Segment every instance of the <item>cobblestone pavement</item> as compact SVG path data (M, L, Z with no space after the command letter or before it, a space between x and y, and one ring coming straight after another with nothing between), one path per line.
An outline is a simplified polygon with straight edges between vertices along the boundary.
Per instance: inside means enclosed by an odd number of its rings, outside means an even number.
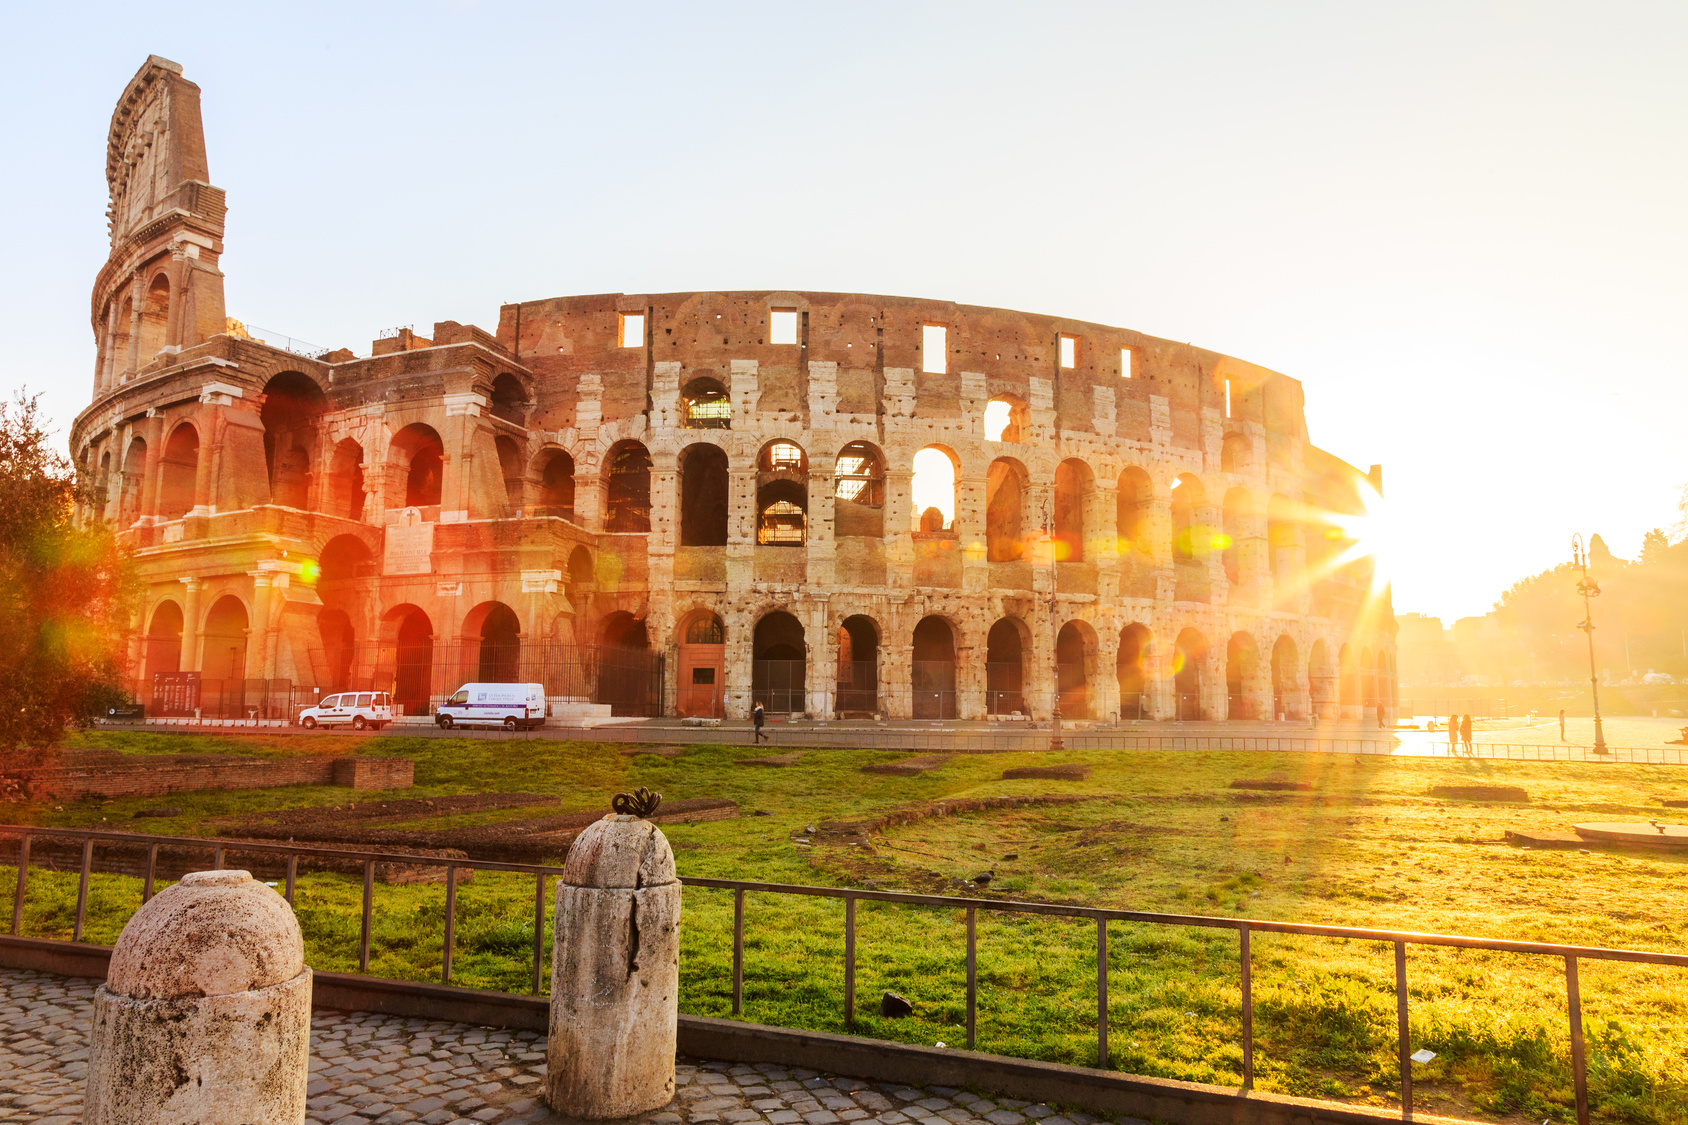
M561 1121L540 1101L546 1044L543 1034L362 1013L320 1011L314 1014L307 1119L337 1125L480 1125L497 1122ZM887 1125L1093 1125L1100 1119L1081 1113L1058 1114L1047 1106L1005 1099L991 1100L948 1087L914 1088L763 1064L753 1066L683 1058L678 1063L677 1096L669 1106L633 1120L649 1125L800 1125L832 1125L869 1120ZM0 968L0 1121L68 1125L80 1121L94 981ZM1147 1125L1132 1118L1120 1118L1121 1125Z

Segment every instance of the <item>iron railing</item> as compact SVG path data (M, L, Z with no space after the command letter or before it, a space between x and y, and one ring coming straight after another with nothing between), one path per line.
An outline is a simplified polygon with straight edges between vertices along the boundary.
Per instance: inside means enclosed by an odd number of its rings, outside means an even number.
M1688 968L1688 954L1680 954L1343 926L1122 910L1025 901L799 885L716 878L682 878L682 886L730 891L734 894L732 953L732 1013L742 1015L746 894L756 893L842 900L844 907L843 1009L846 1029L855 1025L856 903L865 901L908 905L928 909L965 911L966 947L965 1046L975 1048L977 1016L977 918L980 911L1088 920L1096 923L1096 1021L1097 1067L1109 1068L1108 923L1129 923L1236 931L1237 935L1243 1089L1254 1088L1255 1064L1252 935L1264 933L1377 942L1393 947L1402 1119L1410 1120L1413 1112L1407 946L1460 948L1562 959L1565 973L1571 1059L1578 1125L1589 1125L1589 1110L1578 963L1585 960ZM562 876L564 867L392 853L374 853L288 844L167 837L66 828L0 825L0 835L17 838L17 874L10 933L20 937L33 841L37 836L62 838L80 842L79 879L72 942L82 941L96 844L146 849L142 903L151 898L160 847L211 851L214 870L222 868L229 853L282 857L285 862L284 898L292 905L301 857L362 865L362 890L358 972L369 973L376 864L445 868L445 898L441 983L451 983L458 870L531 874L535 880L531 989L537 996L543 981L546 879Z

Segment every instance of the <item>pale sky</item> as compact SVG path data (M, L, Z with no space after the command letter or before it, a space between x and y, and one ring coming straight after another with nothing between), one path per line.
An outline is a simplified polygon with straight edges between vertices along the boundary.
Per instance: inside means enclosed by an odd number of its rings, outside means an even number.
M1675 497L1688 476L1688 392L1682 336L1688 321L1688 4L1425 3L1397 4L767 4L43 5L0 0L5 138L0 194L15 251L0 290L0 390L28 384L63 429L89 400L94 352L88 292L106 253L104 137L116 98L150 52L176 60L202 88L212 181L228 191L227 292L230 315L319 344L364 351L383 328L453 319L494 329L500 302L565 294L746 288L856 291L946 299L1112 323L1242 357L1302 380L1312 441L1363 468L1381 462L1396 528L1395 608L1453 617L1483 612L1511 581L1568 558L1571 533L1600 532L1619 555L1634 554L1646 529L1675 522Z

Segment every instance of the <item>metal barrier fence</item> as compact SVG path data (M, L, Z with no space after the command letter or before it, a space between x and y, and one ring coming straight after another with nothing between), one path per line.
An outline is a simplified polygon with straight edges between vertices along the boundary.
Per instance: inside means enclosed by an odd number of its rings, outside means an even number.
M843 1009L846 1029L855 1023L856 903L868 901L965 912L966 946L965 1047L975 1047L977 1006L977 917L980 912L1039 915L1093 921L1096 926L1096 1032L1098 1068L1109 1068L1108 927L1109 922L1229 930L1237 932L1243 1090L1254 1088L1255 1064L1252 935L1266 933L1378 942L1393 946L1398 1054L1403 1120L1411 1120L1413 1109L1407 961L1408 946L1445 947L1549 957L1564 961L1571 1059L1578 1125L1589 1125L1589 1109L1578 962L1586 960L1688 968L1688 954L1678 954L1278 921L1132 911L1020 901L811 886L712 878L681 878L682 886L732 891L734 898L732 953L732 1013L742 1014L746 894L752 893L838 899L844 904ZM34 838L64 838L80 842L79 879L72 942L82 940L96 845L145 849L142 903L151 898L160 847L210 852L214 869L221 869L230 853L281 857L285 862L284 897L293 904L300 858L362 864L362 894L358 960L360 973L369 973L376 863L446 869L441 982L451 983L458 870L499 871L533 875L535 881L531 989L540 993L545 952L546 879L563 875L564 867L321 848L289 844L255 843L0 824L0 836L17 838L17 851L7 856L18 864L10 933L20 936Z

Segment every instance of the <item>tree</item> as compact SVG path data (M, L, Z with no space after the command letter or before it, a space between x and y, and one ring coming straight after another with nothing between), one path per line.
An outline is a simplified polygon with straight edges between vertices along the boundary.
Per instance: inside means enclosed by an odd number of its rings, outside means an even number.
M1656 528L1645 533L1642 542L1639 562L1649 565L1660 563L1665 558L1670 546L1669 540L1661 529Z
M60 741L68 724L86 726L110 706L125 701L122 680L137 585L131 563L105 524L76 519L79 484L66 460L51 449L34 399L20 391L11 405L0 401L0 764L26 766Z

